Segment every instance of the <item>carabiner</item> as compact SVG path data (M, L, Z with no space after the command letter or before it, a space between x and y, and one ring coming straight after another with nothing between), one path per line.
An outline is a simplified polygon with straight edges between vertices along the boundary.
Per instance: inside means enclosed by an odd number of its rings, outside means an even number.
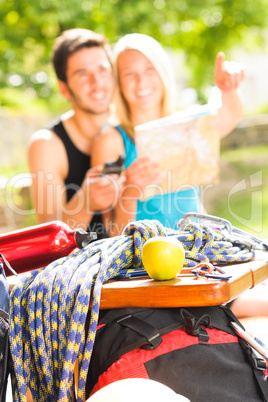
M228 275L225 271L220 268L213 265L214 264L209 263L205 262L207 263L200 263L190 272L198 276L202 277L218 279L222 280L226 280L230 279L233 275Z
M195 213L186 213L182 219L180 219L177 225L179 229L184 229L192 220L205 221L214 224L214 229L219 230L224 237L225 241L229 241L235 245L245 246L259 250L268 251L268 245L261 239L252 235L247 232L243 230L233 226L228 220L220 218L215 216L203 214Z

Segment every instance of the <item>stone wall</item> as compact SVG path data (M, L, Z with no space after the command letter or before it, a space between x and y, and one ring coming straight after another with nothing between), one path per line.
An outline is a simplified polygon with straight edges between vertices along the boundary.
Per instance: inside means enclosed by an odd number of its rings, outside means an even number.
M28 226L35 220L33 215L29 209L30 201L29 181L24 187L12 189L12 199L7 195L11 193L10 188L7 191L7 185L10 186L11 177L10 176L11 172L15 175L27 172L27 148L31 136L35 131L44 127L52 120L52 117L43 114L23 115L4 108L0 108L0 119L1 123L0 138L1 149L0 162L0 233L8 232L16 229L20 227ZM12 206L10 208L10 201Z
M0 109L0 118L1 124L0 139L1 147L0 168L4 166L12 166L23 165L26 160L26 151L28 142L31 136L35 131L44 127L51 119L51 117L43 114L22 115L4 108Z
M244 117L234 130L226 137L221 141L221 149L240 147L261 144L268 144L268 114L264 115L260 115L247 117Z

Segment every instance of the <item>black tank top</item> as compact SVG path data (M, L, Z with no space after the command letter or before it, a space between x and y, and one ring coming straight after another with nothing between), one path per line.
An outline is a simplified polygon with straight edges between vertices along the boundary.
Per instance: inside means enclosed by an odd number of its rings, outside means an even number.
M48 128L53 131L61 140L66 150L69 165L68 174L65 180L66 191L67 195L67 201L69 201L72 197L80 188L84 178L87 171L90 167L90 156L86 155L75 146L68 135L63 125L61 120L60 120ZM93 231L97 233L99 239L108 237L107 231L105 229L103 224L101 212L96 211L88 227L87 231Z

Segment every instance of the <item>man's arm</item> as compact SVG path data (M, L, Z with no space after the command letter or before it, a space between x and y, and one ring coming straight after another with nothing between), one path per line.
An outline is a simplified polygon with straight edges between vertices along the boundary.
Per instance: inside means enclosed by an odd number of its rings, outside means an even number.
M215 80L216 84L221 91L222 97L222 106L219 110L219 130L221 138L230 133L235 127L242 117L243 109L241 100L237 90L245 75L245 71L244 66L239 63L224 61L225 57L224 52L219 52L216 59L215 70Z
M32 186L31 190L33 203L36 210L37 221L40 223L56 219L62 220L62 214L66 206L66 195L64 187L64 177L66 177L68 170L68 162L66 153L63 146L58 138L53 133L48 130L40 130L33 135L28 150L28 163L32 178Z
M95 210L105 210L110 206L116 203L119 190L118 185L114 185L116 176L113 176L108 179L100 176L101 167L96 167L88 171L80 189L74 195L67 203L65 184L64 180L68 172L68 162L65 149L59 138L48 130L39 130L33 137L28 150L28 160L30 171L32 175L32 197L38 222L41 223L53 220L60 220L66 223L72 228L81 227L86 229L92 218Z

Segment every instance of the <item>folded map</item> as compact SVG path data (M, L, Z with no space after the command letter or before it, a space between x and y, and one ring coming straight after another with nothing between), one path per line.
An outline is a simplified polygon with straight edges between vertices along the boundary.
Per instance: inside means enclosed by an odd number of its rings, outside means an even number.
M141 199L144 200L154 195L172 192L182 191L190 187L217 183L219 178L219 162L220 142L217 124L217 110L208 105L196 106L184 111L177 112L167 117L152 121L135 127L135 139L138 157L148 157L159 164L161 175L160 183L149 185L145 190Z

